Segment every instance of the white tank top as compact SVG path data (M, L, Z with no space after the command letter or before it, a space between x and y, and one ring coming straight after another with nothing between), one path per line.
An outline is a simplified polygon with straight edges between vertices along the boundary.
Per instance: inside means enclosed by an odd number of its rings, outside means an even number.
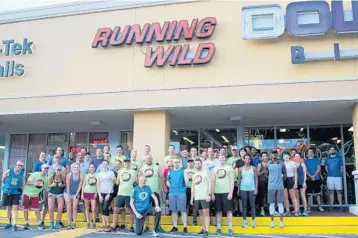
M288 178L293 177L294 177L294 169L298 167L297 166L296 162L289 160L291 161L285 162L285 164L287 172L287 176Z

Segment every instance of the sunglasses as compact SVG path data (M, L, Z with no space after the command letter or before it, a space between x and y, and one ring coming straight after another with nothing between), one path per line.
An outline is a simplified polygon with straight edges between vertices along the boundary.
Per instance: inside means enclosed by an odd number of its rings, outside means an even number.
M22 167L25 165L18 164L15 166Z
M45 167L44 169L49 169L49 167Z

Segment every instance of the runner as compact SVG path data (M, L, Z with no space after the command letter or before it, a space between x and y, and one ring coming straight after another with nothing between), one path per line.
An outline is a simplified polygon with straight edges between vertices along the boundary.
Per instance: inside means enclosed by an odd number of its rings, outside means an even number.
M95 165L96 171L99 166L100 165L101 165L104 159L103 158L103 153L102 149L98 148L96 151L96 157L91 160L91 164L92 163Z
M274 217L275 213L275 206L277 203L280 216L280 228L284 227L283 217L284 215L284 209L283 205L284 199L284 187L283 183L287 176L286 168L284 163L278 160L277 156L273 156L271 161L269 161L268 166L268 170L269 174L268 179L268 190L267 201L269 205L269 210L271 218L271 222L270 227L273 228L275 227ZM273 154L277 154L277 150L273 150Z
M137 160L137 150L132 150L131 155L131 167L135 172L136 170L136 174L138 174L140 166L139 162Z
M208 173L207 169L202 168L202 163L201 159L195 159L195 166L197 170L194 176L192 189L191 196L191 203L193 206L195 201L195 209L199 211L202 228L201 232L198 234L203 235L203 237L208 237L208 231L210 223L210 216L209 211L210 207L210 203L212 195L209 191L212 191L212 182ZM213 156L213 151L211 147L211 152Z
M133 194L130 203L132 210L136 217L136 222L135 231L137 235L141 235L143 231L144 224L147 217L151 213L151 199L153 200L155 205L154 220L155 220L153 234L154 237L159 237L158 233L160 228L161 211L157 197L151 190L150 186L146 185L146 177L142 175L139 178L139 185L134 188Z
M89 213L90 207L91 205L92 217L92 228L95 229L96 227L96 219L97 203L96 198L97 200L97 179L95 175L95 165L90 163L88 173L85 177L82 187L82 198L84 199L85 205L85 213L87 224L86 228L88 229L91 228L90 223L90 217Z
M172 159L177 158L176 154L175 153L175 146L173 145L169 145L168 151L169 153L169 155L165 156L164 161L164 163L165 165L169 164L167 162L169 159L174 160Z
M232 165L226 165L226 158L224 155L220 155L219 158L220 165L214 169L214 182L212 200L215 205L216 214L217 228L216 234L221 236L221 230L222 214L223 210L227 215L229 228L228 233L229 237L233 235L232 219L233 202L234 180L234 174L233 170Z
M298 207L299 208L300 208L300 199L301 197L303 207L304 207L302 214L299 209L299 211L299 215L306 216L308 216L307 209L306 190L307 185L306 187L307 170L304 161L299 153L296 153L294 159L294 160L298 165L297 169L298 181L297 190L294 192L296 192L296 196Z
M47 189L48 185L48 181L47 172L49 168L49 164L43 164L41 167L42 172L35 172L30 175L28 179L24 188L23 208L24 214L25 224L24 229L29 229L30 226L28 217L29 209L34 209L38 224L38 229L40 230L44 229L40 215L39 201L39 197L40 193L43 189Z
M61 171L61 174L65 176L66 176L67 172L67 171L66 167L62 166L60 163L61 159L60 155L56 154L55 154L53 158L53 164L51 165L50 166L48 173L48 175L49 177L55 174L56 174L58 168L59 169L60 167Z
M173 160L172 158L168 158L167 161L167 169L166 167L163 173L162 184L163 185L161 185L164 190L165 194L166 206L167 209L168 207L169 214L169 216L171 212L169 210L169 187L167 186L167 182L169 171L172 170L173 166Z
M318 206L319 211L324 212L324 210L321 205L321 183L322 185L321 178L321 164L320 160L316 157L314 155L314 150L313 148L309 148L307 152L307 158L305 162L305 164L307 168L307 189L309 208L308 208L310 213L310 208L313 204L313 195L314 197L315 195Z
M124 167L118 171L117 181L119 181L118 191L115 203L114 215L113 216L114 222L114 226L117 226L118 222L118 215L120 211L121 213L122 221L122 225L117 229L122 230L126 229L125 228L125 222L126 212L130 213L131 219L131 223L130 232L134 232L133 223L134 214L130 208L130 199L133 192L133 186L136 181L136 173L131 167L131 158L124 158ZM116 227L113 229L115 230L118 228Z
M219 160L215 158L214 153L214 149L212 148L208 148L208 157L203 164L203 166L202 167L208 171L210 173L212 173L215 167L218 167L220 165Z
M259 180L258 187L258 194L257 198L259 201L260 212L260 216L265 216L265 198L267 198L268 175L268 156L267 152L262 152L261 156L262 160L262 162L258 164L257 170L258 172L259 177L258 180Z
M186 200L187 202L186 193L186 188L189 181L184 172L184 168L180 166L180 162L178 158L174 158L173 161L173 169L169 170L168 176L167 185L169 189L169 209L171 210L172 214L173 227L170 232L178 232L178 212L180 212L184 228L183 229L183 235L188 235L187 225L187 221Z
M251 150L252 161L252 165L255 167L259 166L258 165L261 161L260 154L259 154L257 149L254 147L252 147Z
M55 157L60 157L60 159L59 164L68 170L69 169L69 165L68 160L64 155L64 151L62 147L58 147L56 150L56 152L54 156L49 159L48 163L50 166L53 165Z
M80 197L82 185L84 177L80 174L80 164L78 163L74 163L73 167L73 171L67 175L66 182L66 190L64 194L64 197L66 202L66 206L68 226L67 229L75 229L76 227L77 215L77 209Z
M49 183L48 204L50 216L50 229L58 229L61 227L60 222L61 222L64 204L64 192L66 185L66 177L63 173L64 169L64 167L59 164L55 164L49 168L52 168L55 172L55 173L51 175L49 175ZM55 201L57 201L57 211L56 224L54 224ZM59 162L59 157L58 160Z
M42 170L42 165L47 163L46 159L46 155L45 152L41 152L39 156L39 160L36 161L33 166L32 172L41 172Z
M18 210L19 202L21 197L23 184L24 168L24 163L21 161L17 161L15 168L9 169L4 173L2 177L3 189L3 206L7 206L7 215L8 223L5 227L6 231L7 230L12 228L14 232L18 230L17 224L18 214Z
M115 166L115 162L119 160L123 163L122 164L124 163L124 159L127 157L123 155L123 149L121 145L117 145L116 148L116 152L117 154L111 158L110 163L113 166Z
M255 198L257 194L258 190L258 174L256 168L253 166L251 166L251 156L247 154L244 158L245 165L238 169L238 183L240 190L240 194L242 201L242 208L243 220L242 227L245 228L247 227L247 223L246 219L248 207L248 200L251 210L252 221L251 224L252 228L256 228L255 219L256 212L255 207Z
M153 164L153 158L149 153L146 158L145 164L143 164L140 170L139 175L140 176L144 175L146 178L146 182L147 184L151 189L153 193L157 198L160 207L160 195L159 197L160 190L160 186L159 186L161 181L162 173L160 170L158 165ZM146 226L144 232L149 232L149 217L147 217ZM152 203L153 207L155 205L153 200L152 199ZM159 228L158 228L160 232L163 229Z
M189 158L188 161L188 165L187 169L184 170L185 175L188 180L188 185L186 189L187 203L187 208L188 214L192 213L193 215L193 225L197 225L197 212L190 203L192 186L193 178L196 171L195 167L194 166L194 160L193 158Z
M235 181L234 194L237 199L234 199L234 206L235 212L234 210L233 216L237 217L240 216L240 207L242 212L242 203L241 198L239 195L238 178L237 179L238 174L238 170L245 165L244 158L247 153L245 149L243 148L242 147L239 151L239 158L240 159L236 160L234 167L235 171Z
M291 214L289 204L289 196L291 200L294 207L294 213L293 211L294 216L299 216L298 212L299 208L298 207L298 203L296 197L296 192L298 184L297 166L296 162L292 160L290 154L287 152L283 152L282 154L284 161L287 173L287 178L284 183L284 200L286 211L285 216L291 216Z
M112 200L112 196L111 195L113 192L114 183L116 180L116 178L113 172L108 169L109 165L108 161L104 160L102 163L102 171L97 174L97 191L99 199L100 204L102 209L102 215L103 229L105 232L109 232L113 230L110 228L109 213L109 208L111 204Z

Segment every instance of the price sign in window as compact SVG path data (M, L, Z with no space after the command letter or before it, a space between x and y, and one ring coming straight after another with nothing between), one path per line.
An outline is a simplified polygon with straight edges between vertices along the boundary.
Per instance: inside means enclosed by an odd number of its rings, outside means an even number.
M109 142L108 137L108 132L92 132L94 133L90 133L90 152L92 157L95 157L96 155L96 150L99 148L103 149L104 146L108 145Z

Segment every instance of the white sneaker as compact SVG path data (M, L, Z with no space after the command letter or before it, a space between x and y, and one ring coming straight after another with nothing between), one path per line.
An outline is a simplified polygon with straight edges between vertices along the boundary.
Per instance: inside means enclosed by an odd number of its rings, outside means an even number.
M153 230L152 236L154 237L158 237L160 235Z
M242 225L243 228L246 228L247 226L247 221L245 220L243 220Z
M255 221L252 221L251 223L251 227L254 228L256 227Z
M275 222L273 221L271 221L270 226L272 228L276 227L275 226Z
M320 212L324 212L325 211L320 205L318 208Z
M279 226L280 228L284 228L284 224L283 221L280 221L280 225Z

